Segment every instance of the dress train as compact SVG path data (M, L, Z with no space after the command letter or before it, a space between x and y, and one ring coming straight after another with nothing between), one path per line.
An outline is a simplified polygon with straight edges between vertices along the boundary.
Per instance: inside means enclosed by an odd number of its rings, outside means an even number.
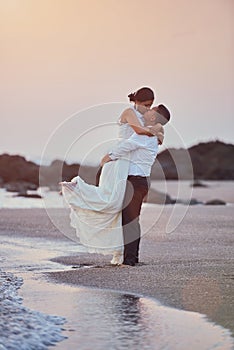
M62 192L65 199L71 209L70 217L71 221L71 226L75 228L76 232L76 236L79 241L86 249L88 253L113 254L112 264L117 265L121 264L123 260L123 248L122 215L122 205L124 197L128 173L129 163L128 159L121 159L109 162L105 164L102 170L99 186L87 184L83 179L78 176L72 179L73 186L67 182L62 183Z

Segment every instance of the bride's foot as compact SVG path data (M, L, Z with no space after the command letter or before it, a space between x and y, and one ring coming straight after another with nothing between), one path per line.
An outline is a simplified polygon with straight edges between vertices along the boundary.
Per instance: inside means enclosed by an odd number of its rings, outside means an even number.
M121 265L123 261L123 254L118 252L117 252L113 254L113 259L112 257L111 264L114 265Z

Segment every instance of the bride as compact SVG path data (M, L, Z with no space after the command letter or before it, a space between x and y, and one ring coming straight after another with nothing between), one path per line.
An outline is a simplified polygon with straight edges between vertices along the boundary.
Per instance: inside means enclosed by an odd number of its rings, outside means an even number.
M122 205L125 193L126 181L128 174L129 162L128 155L125 158L121 158L116 161L105 163L102 168L99 182L99 186L90 185L84 182L82 178L78 176L72 179L71 182L62 182L62 192L64 197L71 209L70 217L71 221L71 226L75 228L77 237L79 241L86 249L90 253L113 254L112 264L121 264L123 251L122 216ZM152 104L154 98L152 90L148 88L141 88L135 93L128 96L130 100L134 102L134 106L129 107L121 114L119 122L119 135L120 139L128 139L134 132L150 136L157 136L160 143L163 141L163 128L160 123L150 128L144 126L144 113L148 111ZM159 107L154 107L155 111L157 111Z

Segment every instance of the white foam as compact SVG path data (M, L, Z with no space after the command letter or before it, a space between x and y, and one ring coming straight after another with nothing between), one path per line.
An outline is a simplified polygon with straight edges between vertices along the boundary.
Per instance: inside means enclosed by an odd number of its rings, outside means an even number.
M15 276L11 273L0 271L0 307L1 311L0 326L0 350L23 350L34 349L43 350L66 338L61 334L62 330L62 326L65 322L65 318L55 316L47 315L37 311L34 311L24 306L22 298L18 295L17 290L23 285L23 279Z

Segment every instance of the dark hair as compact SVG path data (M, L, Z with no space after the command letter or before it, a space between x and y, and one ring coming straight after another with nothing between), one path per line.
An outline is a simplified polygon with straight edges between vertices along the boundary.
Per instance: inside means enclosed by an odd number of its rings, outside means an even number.
M141 102L152 100L153 102L154 98L154 93L151 89L147 87L142 87L144 88L141 88L135 92L128 95L130 102L140 101Z
M165 125L168 121L169 123L170 117L170 113L168 109L162 104L161 104L156 107L151 108L157 111L156 112L160 114L161 115L157 117L157 122L162 123L160 124ZM162 118L159 117L162 116Z

